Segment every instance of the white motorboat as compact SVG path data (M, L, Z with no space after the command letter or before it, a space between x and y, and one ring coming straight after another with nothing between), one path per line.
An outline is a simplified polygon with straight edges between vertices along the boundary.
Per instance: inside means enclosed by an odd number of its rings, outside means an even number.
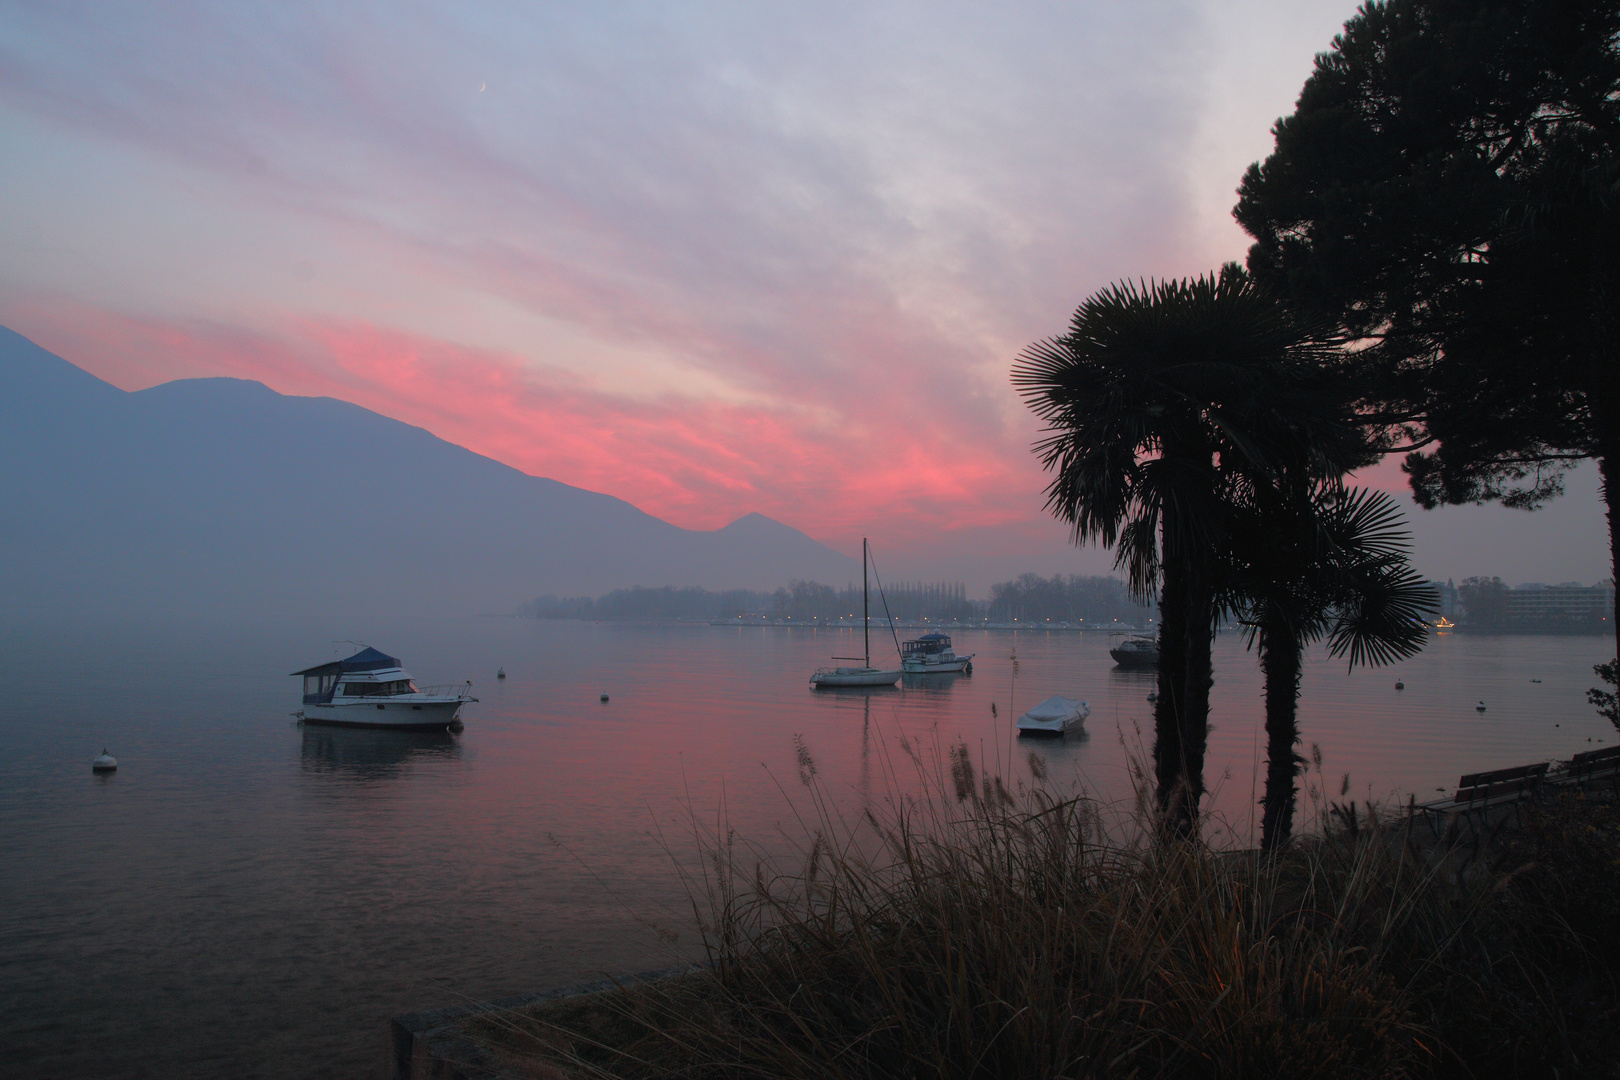
M304 678L303 709L296 715L309 724L414 730L444 729L459 723L459 711L465 703L478 700L471 695L471 683L419 688L397 659L368 646L352 656L293 673Z
M1119 667L1130 669L1148 669L1157 668L1159 653L1157 642L1154 638L1141 636L1129 637L1110 647L1109 653Z
M903 642L901 648L902 670L905 674L960 673L971 674L973 654L959 655L954 653L951 637L939 632L932 632L916 639Z
M1053 695L1018 718L1016 726L1020 734L1039 735L1062 735L1081 727L1090 710L1088 702Z
M810 686L818 688L861 687L892 685L898 682L902 672L898 670L886 670L875 668L870 664L869 602L867 581L868 543L863 537L863 631L864 653L863 658L845 657L833 657L834 660L862 660L862 667L827 667L818 669L810 678Z

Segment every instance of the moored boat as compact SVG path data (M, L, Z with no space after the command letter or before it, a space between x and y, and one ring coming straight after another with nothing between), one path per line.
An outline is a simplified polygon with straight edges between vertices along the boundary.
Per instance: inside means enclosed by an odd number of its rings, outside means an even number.
M459 723L459 711L465 703L474 701L470 683L418 688L398 659L368 646L350 657L293 673L304 678L303 710L296 715L309 724L414 730L444 729Z
M1159 652L1156 639L1138 636L1127 638L1110 647L1109 654L1120 668L1145 669L1156 668L1158 662Z
M1020 735L1063 735L1081 726L1091 710L1087 702L1053 695L1018 718L1016 726Z
M853 667L840 667L820 668L810 679L811 685L820 688L893 686L901 676L901 671L880 669L869 666Z
M901 649L902 671L906 674L923 674L960 672L971 674L973 654L959 655L954 653L951 637L936 631L902 643Z
M867 581L868 543L863 537L863 634L864 654L862 658L846 657L833 657L834 660L862 660L862 667L827 667L818 669L810 678L810 686L818 688L863 687L893 685L899 681L902 672L898 670L884 670L873 667L870 662L869 602Z

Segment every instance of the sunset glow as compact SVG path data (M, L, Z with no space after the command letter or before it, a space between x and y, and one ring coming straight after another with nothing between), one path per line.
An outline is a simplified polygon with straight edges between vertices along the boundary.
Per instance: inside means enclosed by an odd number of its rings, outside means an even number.
M1342 3L1217 5L1188 1L1126 10L1095 4L1010 13L977 8L833 7L767 18L718 8L526 9L490 14L282 7L274 19L202 5L83 17L55 5L14 12L0 32L0 130L13 165L0 180L0 322L127 390L197 375L254 378L285 394L338 396L529 472L618 496L683 527L709 529L758 511L850 552L864 535L909 550L909 574L952 574L990 554L995 570L1104 571L1107 554L1072 550L1042 509L1044 480L1028 449L1039 433L1007 383L1011 360L1029 341L1059 332L1082 297L1118 278L1194 274L1243 256L1247 241L1228 216L1234 186L1350 8Z

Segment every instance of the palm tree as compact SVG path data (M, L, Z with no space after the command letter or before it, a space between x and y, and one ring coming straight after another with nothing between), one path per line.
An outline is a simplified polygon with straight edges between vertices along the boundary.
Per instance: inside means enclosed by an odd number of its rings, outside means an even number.
M1047 508L1071 526L1075 543L1096 541L1113 548L1136 597L1160 596L1159 683L1155 711L1156 802L1166 827L1177 836L1194 836L1201 797L1212 669L1210 653L1232 514L1247 492L1271 483L1283 462L1310 461L1316 473L1336 475L1364 460L1364 445L1340 397L1324 386L1329 349L1233 264L1218 273L1184 281L1116 284L1090 297L1076 310L1067 335L1029 345L1013 367L1012 382L1047 428L1035 451L1054 478L1047 488Z
M1279 850L1290 838L1297 795L1296 778L1303 763L1295 749L1298 743L1297 706L1304 650L1326 636L1332 656L1349 656L1349 665L1381 666L1418 652L1427 639L1423 616L1437 605L1436 592L1407 564L1408 536L1394 501L1384 492L1346 489L1335 479L1296 486L1291 499L1284 483L1260 491L1260 503L1238 521L1232 533L1233 575L1229 582L1231 604L1250 628L1250 646L1257 645L1264 678L1268 762L1262 817L1262 850Z

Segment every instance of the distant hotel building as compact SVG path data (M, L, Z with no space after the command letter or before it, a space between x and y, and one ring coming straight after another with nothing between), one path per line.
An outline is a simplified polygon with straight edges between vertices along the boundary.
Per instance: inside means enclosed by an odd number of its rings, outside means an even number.
M1522 584L1506 593L1506 620L1514 624L1574 624L1599 623L1608 619L1614 613L1615 589L1612 581L1605 581L1586 587L1574 581L1552 586L1535 583Z

